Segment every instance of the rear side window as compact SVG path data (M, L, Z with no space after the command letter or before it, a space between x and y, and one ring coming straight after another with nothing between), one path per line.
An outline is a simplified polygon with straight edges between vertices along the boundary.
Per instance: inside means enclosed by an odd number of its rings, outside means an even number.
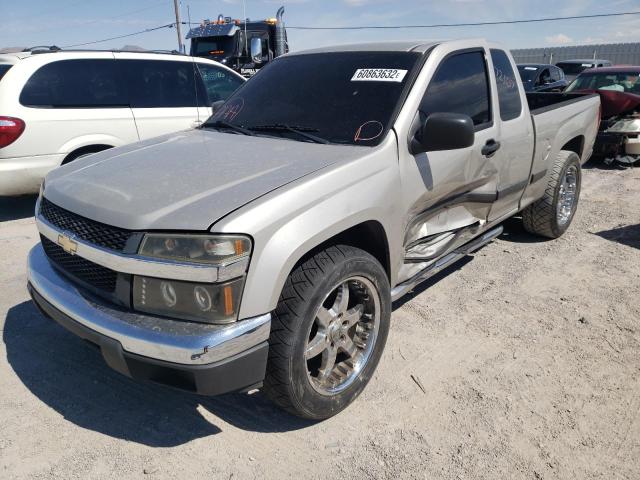
M82 108L115 107L127 105L126 96L117 71L115 60L105 59L77 59L56 61L43 66L32 75L24 86L20 96L20 103L25 106L49 108Z
M225 100L238 88L245 82L236 75L222 68L213 65L201 63L196 63L197 67L202 80L202 84L205 90L200 97L200 106L209 106L213 103L218 101Z
M516 77L506 53L501 50L493 49L490 51L496 78L498 96L501 121L507 121L517 118L520 114L522 109L521 100Z
M0 81L2 78L6 73L12 66L11 64L0 64Z
M476 127L482 128L491 121L490 96L486 65L482 51L476 51L457 54L445 59L439 67L429 85L420 106L420 112L427 116L433 113L440 112L466 114L471 117Z
M195 76L194 72L195 66L192 62L166 61L160 60L117 60L124 68L124 73L129 90L130 104L132 108L164 108L193 107L197 106L197 98Z

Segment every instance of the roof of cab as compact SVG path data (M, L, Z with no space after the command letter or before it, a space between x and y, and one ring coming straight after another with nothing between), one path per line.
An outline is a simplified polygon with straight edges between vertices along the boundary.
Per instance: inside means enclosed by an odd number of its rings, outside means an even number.
M586 69L582 73L604 74L609 73L623 73L640 74L640 66L632 66L618 65L620 66L615 66L595 68Z
M533 63L518 63L517 66L520 67L527 67L544 68L553 66L555 66L551 64Z
M601 59L572 59L568 60L562 60L557 62L556 65L561 64L565 64L584 63L600 63L605 62L610 63L609 60Z
M427 42L415 41L411 42L407 41L398 41L394 42L374 42L340 45L330 46L292 52L288 55L293 55L317 53L344 52L370 52L374 51L385 52L418 52L422 53L437 45L442 42L437 42L431 41Z

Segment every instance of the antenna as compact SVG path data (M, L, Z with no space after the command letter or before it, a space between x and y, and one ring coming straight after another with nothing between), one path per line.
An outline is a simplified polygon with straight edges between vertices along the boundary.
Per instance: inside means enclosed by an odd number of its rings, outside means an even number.
M180 0L174 0L174 4L176 23L176 28L178 39L179 52L181 53L185 53L182 40L181 26L180 11L178 1Z
M247 25L246 4L246 0L243 0L243 7L244 27L244 31L245 39L244 43L245 43L244 47L246 56L249 56L248 42L247 33Z

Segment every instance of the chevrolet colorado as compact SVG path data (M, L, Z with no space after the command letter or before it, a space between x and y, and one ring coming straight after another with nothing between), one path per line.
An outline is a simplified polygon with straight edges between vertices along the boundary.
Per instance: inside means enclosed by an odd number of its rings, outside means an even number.
M46 177L35 211L42 242L28 254L28 288L40 311L99 348L108 365L125 375L208 395L261 387L275 403L298 416L320 419L334 415L351 403L366 386L379 362L389 330L392 302L426 279L500 235L502 221L520 212L527 231L554 239L569 227L579 200L582 163L589 159L598 127L598 95L542 93L526 95L508 50L480 39L435 43L394 43L349 45L290 54L277 58L243 86L201 127L102 152L56 169Z

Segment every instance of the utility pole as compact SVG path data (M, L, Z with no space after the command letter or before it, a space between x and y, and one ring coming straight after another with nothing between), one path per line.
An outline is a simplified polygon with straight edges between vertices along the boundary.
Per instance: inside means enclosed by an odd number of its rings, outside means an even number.
M178 39L179 53L185 53L182 39L181 26L180 12L179 5L179 0L174 0L174 4L176 23L176 28Z

